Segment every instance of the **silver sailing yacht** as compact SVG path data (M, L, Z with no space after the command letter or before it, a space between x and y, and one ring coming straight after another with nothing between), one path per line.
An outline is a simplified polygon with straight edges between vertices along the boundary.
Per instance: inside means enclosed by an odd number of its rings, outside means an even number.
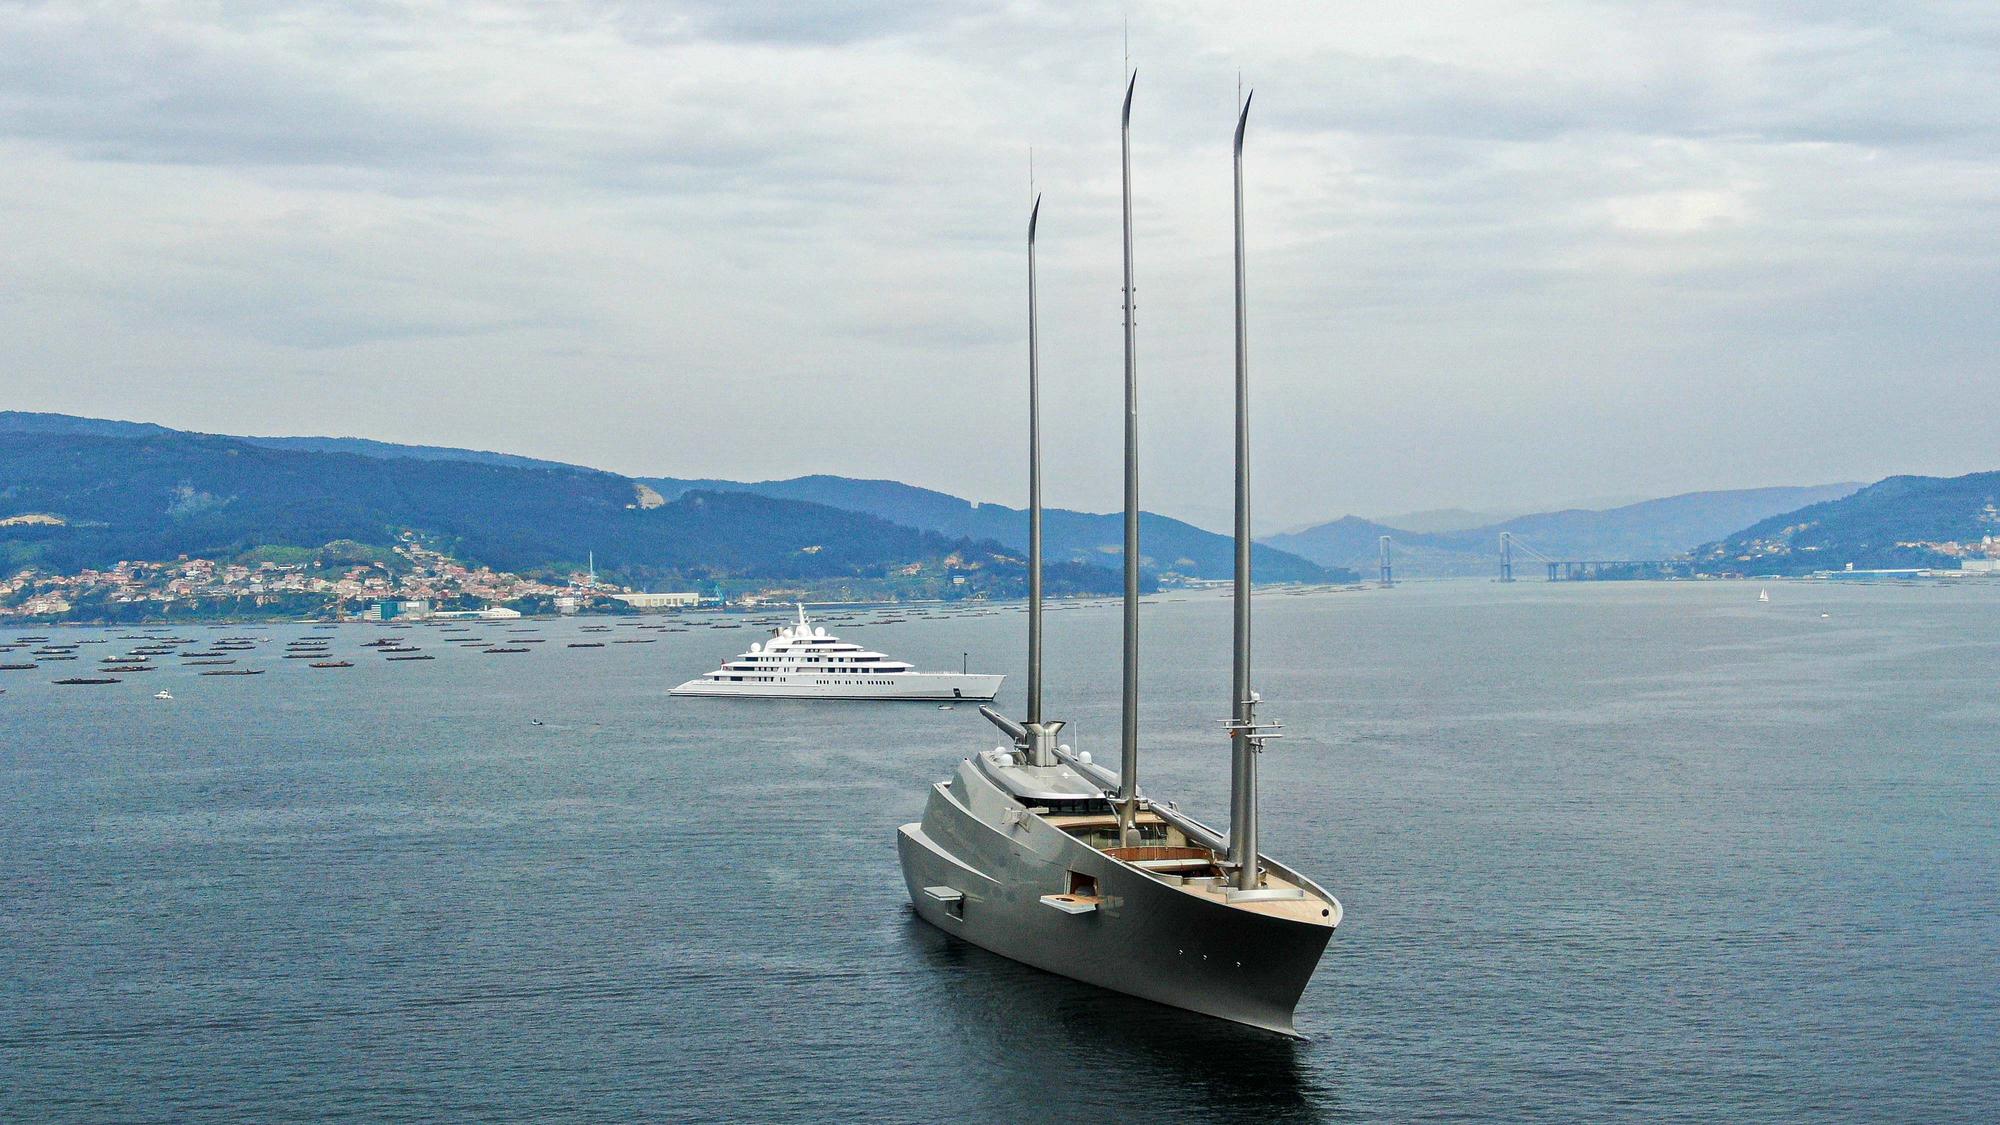
M1136 74L1125 92L1122 119L1126 415L1124 653L1120 772L1114 773L1057 741L1063 722L1045 718L1042 707L1041 495L1035 241L1039 196L1028 226L1030 423L1029 666L1026 721L1018 723L985 707L980 710L1008 736L1007 743L964 760L950 779L933 785L923 820L898 829L899 856L912 903L925 921L1001 955L1090 984L1287 1035L1294 1035L1294 1008L1343 913L1338 901L1308 878L1257 850L1257 757L1275 725L1259 723L1250 677L1250 555L1242 153L1249 103L1246 99L1235 130L1236 396L1235 610L1231 716L1226 722L1232 745L1231 818L1227 837L1166 803L1149 800L1138 787L1137 665L1138 527L1129 121Z

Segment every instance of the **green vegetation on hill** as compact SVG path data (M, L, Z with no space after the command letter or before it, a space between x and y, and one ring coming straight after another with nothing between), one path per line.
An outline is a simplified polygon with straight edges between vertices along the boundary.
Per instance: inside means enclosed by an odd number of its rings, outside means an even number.
M671 501L694 492L744 493L829 507L957 540L997 544L1004 553L1025 554L1027 514L1004 506L975 504L956 496L891 481L863 480L824 475L754 483L707 479L636 478ZM1049 564L1045 576L1051 593L1106 593L1117 588L1116 576L1103 573L1118 567L1122 548L1122 516L1049 509L1045 514L1044 545ZM605 478L630 486L634 480L566 464L506 454L447 447L406 445L352 437L223 437L218 439L263 449L360 457L376 461L459 463ZM1233 547L1231 539L1170 518L1144 512L1141 518L1144 582L1150 590L1159 575L1221 580L1233 574ZM70 415L0 411L0 432L104 438L207 437L144 423L83 418ZM1325 567L1261 543L1252 550L1258 581L1352 581L1353 571ZM183 515L215 500L196 490L182 501ZM563 566L582 566L583 556L563 557ZM923 585L900 575L902 587Z
M1810 505L1766 519L1695 552L1704 569L1752 573L1803 574L1821 570L1953 566L1952 555L1938 549L1943 544L1979 545L1988 536L2000 535L2000 471L1950 478L1899 476L1887 478L1844 498Z
M71 431L0 432L0 515L50 512L65 523L0 526L0 567L9 572L31 566L69 573L128 560L170 560L181 554L230 560L286 548L309 550L327 561L374 562L407 531L462 560L516 573L558 578L580 568L591 551L606 576L642 588L737 580L857 584L878 593L912 590L1012 596L1024 587L1024 567L1018 555L995 543L955 538L825 506L745 493L688 493L660 507L640 508L634 481L612 474L564 466L536 467L451 459L388 458L306 449L276 449L226 438L169 431L129 431L110 436ZM1073 567L1050 574L1056 592L1103 593L1117 588L1116 574L1102 567Z

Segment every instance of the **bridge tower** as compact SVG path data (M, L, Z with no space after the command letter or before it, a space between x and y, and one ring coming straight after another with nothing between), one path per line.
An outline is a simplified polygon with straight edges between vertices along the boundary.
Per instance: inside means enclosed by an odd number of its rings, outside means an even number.
M1387 535L1381 535L1379 541L1380 559L1379 563L1380 585L1385 588L1393 586L1393 577L1391 559L1391 538Z
M1503 531L1499 534L1500 571L1499 582L1514 582L1512 557L1513 545L1511 532Z

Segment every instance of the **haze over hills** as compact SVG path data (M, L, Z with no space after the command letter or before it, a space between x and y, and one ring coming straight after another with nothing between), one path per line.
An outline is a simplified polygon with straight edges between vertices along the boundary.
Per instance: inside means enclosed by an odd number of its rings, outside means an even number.
M1953 567L1963 557L1987 557L2000 528L2000 472L1985 472L1956 477L1899 476L1887 478L1848 495L1767 518L1694 552L1707 569L1754 574L1805 574L1820 570L1928 567Z
M1517 511L1475 511L1459 508L1444 508L1370 517L1362 517L1374 523L1417 533L1435 533L1460 531L1494 525L1523 513ZM1314 525L1291 529L1293 533L1308 530Z
M1835 484L1690 493L1602 510L1577 509L1520 516L1489 525L1459 531L1420 533L1350 516L1295 533L1271 537L1267 542L1326 565L1364 565L1376 557L1380 535L1390 535L1398 570L1413 577L1487 573L1494 567L1499 532L1508 531L1527 547L1555 558L1609 560L1632 559L1653 560L1677 557L1762 519L1854 493L1860 484Z

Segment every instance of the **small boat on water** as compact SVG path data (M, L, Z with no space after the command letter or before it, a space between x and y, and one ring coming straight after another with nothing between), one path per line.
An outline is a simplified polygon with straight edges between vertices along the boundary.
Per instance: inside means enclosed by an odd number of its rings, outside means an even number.
M646 644L657 643L657 638L621 638L613 641L612 643L623 644Z
M153 694L153 698L157 700L171 701L175 698L170 691L163 689Z
M525 647L512 647L501 646L485 648L480 651L486 654L513 654L524 653L532 651Z
M1760 589L1758 599L1760 603L1768 603L1770 599L1767 589Z
M112 664L101 666L98 671L106 673L125 673L148 672L156 670L156 666L145 664Z
M392 656L386 657L390 661L408 661L435 660L434 656L427 654L422 655L406 655Z
M571 642L566 645L567 648L577 649L580 648L601 648L605 647L604 642Z
M68 686L112 684L121 683L122 680L112 677L71 677L51 681L55 684Z
M199 675L206 676L251 676L264 674L262 669L221 669L200 672Z
M183 666L200 666L231 665L235 664L235 659L192 659L183 662Z
M311 663L308 667L317 668L346 668L353 667L352 662L344 661L324 661Z
M33 670L40 666L36 663L10 663L8 664L0 664L0 671L27 670Z

